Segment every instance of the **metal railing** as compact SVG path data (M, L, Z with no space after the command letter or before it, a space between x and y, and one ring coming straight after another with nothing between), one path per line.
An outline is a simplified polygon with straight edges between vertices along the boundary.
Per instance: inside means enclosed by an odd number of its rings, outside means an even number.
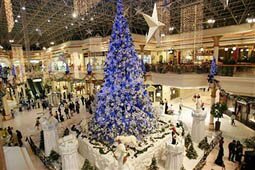
M174 65L165 63L163 64L147 64L145 65L146 69L147 72L162 73L166 73L170 72L180 74L191 73L204 74L208 74L210 70L210 64L184 64L180 64ZM218 76L222 76L239 77L255 77L255 64L236 64L232 65L220 64L218 66L217 72L218 70Z

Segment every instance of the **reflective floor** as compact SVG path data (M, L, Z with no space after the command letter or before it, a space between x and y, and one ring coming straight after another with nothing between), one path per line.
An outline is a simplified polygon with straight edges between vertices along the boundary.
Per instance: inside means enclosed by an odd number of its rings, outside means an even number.
M221 120L221 128L223 135L225 139L224 148L224 159L227 170L234 170L237 166L237 164L232 162L228 161L228 143L234 139L238 140L255 135L254 131L240 123L236 121L236 127L231 126L229 117L224 115L224 116ZM17 111L14 119L4 122L4 127L10 126L14 127L15 130L18 129L23 133L23 140L27 136L39 136L39 131L35 127L36 118L44 114L48 115L48 111L42 111L42 109L36 109L31 111L25 111L20 113ZM192 125L191 110L187 109L183 109L182 113L180 117L178 115L179 99L176 99L169 102L169 106L171 103L176 114L171 117L174 120L180 119L184 121L190 130ZM66 127L78 122L85 117L89 116L89 113L86 112L84 107L81 104L81 114L76 114L71 119L67 120L59 126L59 131L62 131ZM211 153L208 158L204 170L218 170L222 169L222 168L214 164L214 159L215 161L218 151L218 147L216 147ZM46 169L39 159L31 152L30 148L26 142L24 142L25 146L29 153L36 169L41 170L46 170ZM194 91L187 94L183 99L183 104L187 106L195 108L195 104L192 100L193 93L198 93ZM202 100L205 104L206 110L209 110L210 106L210 92L204 92L198 91L201 96ZM208 130L209 123L209 112L206 119L206 126ZM213 133L207 130L207 135L209 136ZM55 113L56 108L53 108L53 113Z

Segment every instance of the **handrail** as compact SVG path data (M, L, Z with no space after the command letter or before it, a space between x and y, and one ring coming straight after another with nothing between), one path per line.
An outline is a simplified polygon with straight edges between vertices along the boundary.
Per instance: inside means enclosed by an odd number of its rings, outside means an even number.
M231 67L255 67L255 64L218 64L218 66L222 66Z

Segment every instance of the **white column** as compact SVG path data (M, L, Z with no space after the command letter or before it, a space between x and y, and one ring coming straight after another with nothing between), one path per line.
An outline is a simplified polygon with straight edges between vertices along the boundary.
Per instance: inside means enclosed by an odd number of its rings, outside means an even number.
M56 151L58 150L57 143L58 139L57 128L58 121L55 119L56 118L52 116L48 119L44 117L43 116L40 120L40 123L43 130L44 136L45 156L49 156L51 151L53 150Z
M193 141L197 143L199 143L205 136L205 124L206 112L201 110L196 110L196 111L192 113L193 120L192 127L191 136Z
M2 104L5 112L4 119L5 120L10 120L12 118L11 111L11 110L8 103L7 98L7 94L3 97L2 98Z
M61 155L62 161L62 170L80 170L79 164L78 151L78 141L74 135L69 135L59 140L59 150Z
M183 163L184 147L184 143L182 138L180 141L179 139L177 145L170 144L166 144L167 153L167 157L165 166L165 170L181 170Z

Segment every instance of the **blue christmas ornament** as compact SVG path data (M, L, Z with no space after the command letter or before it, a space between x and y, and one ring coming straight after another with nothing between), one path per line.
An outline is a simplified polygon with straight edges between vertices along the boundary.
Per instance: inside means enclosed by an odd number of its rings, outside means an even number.
M93 138L97 140L112 143L115 137L121 135L134 135L139 139L148 134L150 134L155 127L156 123L152 111L152 106L148 95L146 92L143 80L143 74L142 63L135 50L132 38L128 27L128 23L123 14L123 7L122 0L117 0L117 13L115 17L115 21L113 25L111 38L109 47L109 51L105 61L104 78L105 81L101 89L98 93L96 99L97 106L96 107L96 112L93 116L89 126Z
M12 67L11 72L14 77L16 77L16 70L14 65L12 65Z
M70 69L68 64L66 62L66 68L65 73L68 74L70 73Z

